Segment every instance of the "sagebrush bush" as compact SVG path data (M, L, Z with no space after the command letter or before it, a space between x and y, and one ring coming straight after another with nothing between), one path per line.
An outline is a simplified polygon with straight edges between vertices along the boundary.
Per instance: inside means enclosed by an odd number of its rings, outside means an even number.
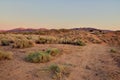
M51 57L50 55L44 52L33 52L35 53L30 53L26 58L26 60L34 63L39 63L40 62L41 63L50 61Z
M77 40L73 42L74 45L85 46L85 43L80 40Z
M61 44L73 44L73 42L71 40L67 39L62 39L58 42Z
M40 37L37 41L36 39L36 43L39 44L43 44L47 43L47 39L45 38Z
M36 44L34 42L26 39L17 39L13 45L11 46L14 48L25 48L32 47Z
M51 56L55 56L59 55L60 51L59 49L55 48L50 48L52 49L47 49L46 52L47 53L51 55Z
M4 51L0 51L0 60L3 59L8 59L9 60L13 58L13 53L11 52Z
M4 46L9 46L10 45L10 41L7 39L2 39L1 41L1 45Z
M49 66L49 71L53 74L52 77L52 78L56 80L60 80L64 78L64 77L68 77L70 75L70 71L67 66L63 65L55 64L53 64Z
M29 35L25 37L27 38L25 39L32 40L32 36Z
M55 37L48 36L46 37L39 37L38 41L37 39L36 42L38 44L48 44L57 43L57 41Z
M27 61L35 63L40 63L38 62L42 63L50 61L52 59L59 54L59 50L54 48L55 49L49 49L45 51L41 51L30 53L26 58Z
M63 38L61 39L60 39L59 43L62 44L68 44L81 46L85 46L85 43L78 39L78 40L67 39L65 38L66 39Z

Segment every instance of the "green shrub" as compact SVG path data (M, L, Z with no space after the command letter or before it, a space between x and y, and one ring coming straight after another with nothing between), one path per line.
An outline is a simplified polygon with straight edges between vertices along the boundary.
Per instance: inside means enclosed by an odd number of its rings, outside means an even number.
M37 39L36 42L38 44L49 44L56 43L56 38L54 37L49 36L45 37L39 37L38 41Z
M17 40L16 40L14 44L11 46L14 48L25 48L32 47L36 44L34 42L29 40L23 39L19 39Z
M54 48L46 50L46 53L50 54L52 56L57 56L60 52L60 50L56 48Z
M85 43L80 40L76 40L78 41L73 42L74 45L85 46Z
M0 51L0 60L3 59L8 59L8 60L13 58L13 53L11 52L4 51Z
M65 38L61 38L59 41L60 44L72 44L74 42L72 40Z
M36 43L39 44L43 44L47 43L47 39L40 37L37 41L36 39Z
M72 41L68 40L64 39L66 40L64 40L60 43L65 44L72 44Z
M55 43L53 44L57 43L57 39L54 37L48 37L46 38L47 40L47 44L50 44Z
M59 50L55 48L51 49L49 49L45 51L41 51L30 53L26 58L27 61L35 63L42 63L50 61L52 59L59 54Z
M64 78L64 77L68 77L70 74L70 70L68 69L69 68L64 65L53 64L49 67L49 71L53 74L52 77L52 78L56 80L60 80Z
M33 52L35 53L30 53L26 58L26 60L34 63L38 63L40 62L43 63L41 62L46 62L50 61L51 57L50 55L44 52Z
M75 40L67 39L61 38L63 39L60 39L59 43L62 44L68 44L81 46L85 46L85 43L80 40Z
M2 39L1 41L1 45L4 46L9 46L10 45L10 41L7 39Z

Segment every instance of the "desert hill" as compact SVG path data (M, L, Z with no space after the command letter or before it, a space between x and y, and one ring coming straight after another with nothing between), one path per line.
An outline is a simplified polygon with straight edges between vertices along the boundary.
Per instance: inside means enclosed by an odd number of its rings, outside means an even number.
M18 28L13 30L5 31L1 31L0 36L0 80L119 80L120 78L120 31L101 30L97 29L89 28L84 28L64 29L30 29Z

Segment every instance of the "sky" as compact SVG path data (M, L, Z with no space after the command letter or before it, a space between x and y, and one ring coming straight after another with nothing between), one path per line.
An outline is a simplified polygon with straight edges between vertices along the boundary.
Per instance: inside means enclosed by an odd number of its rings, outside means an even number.
M22 28L62 28L73 28L86 27L90 27L102 29L118 30L119 29L120 31L120 0L0 0L0 29L5 30L5 29Z

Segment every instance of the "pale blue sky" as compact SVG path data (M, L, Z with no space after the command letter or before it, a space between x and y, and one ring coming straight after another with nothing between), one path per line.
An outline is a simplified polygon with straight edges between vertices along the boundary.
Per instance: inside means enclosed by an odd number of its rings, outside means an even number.
M0 29L8 29L20 27L33 28L65 28L82 27L93 27L103 29L120 29L120 0L0 0Z

